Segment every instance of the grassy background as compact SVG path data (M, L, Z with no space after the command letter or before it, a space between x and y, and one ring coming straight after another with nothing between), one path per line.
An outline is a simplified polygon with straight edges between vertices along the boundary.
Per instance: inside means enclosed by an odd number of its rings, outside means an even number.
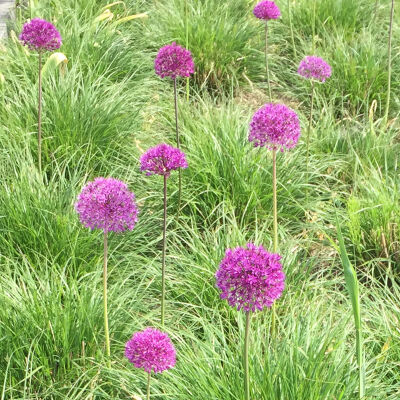
M185 45L185 5L183 0L129 0L107 7L107 0L31 0L29 8L23 6L6 42L0 44L0 177L0 399L72 399L127 399L144 393L146 377L123 358L123 347L134 331L159 324L162 180L140 174L138 159L143 150L164 140L174 145L174 120L171 82L158 80L153 71L153 60L159 47L174 40ZM332 400L357 399L357 378L353 322L339 257L329 239L336 240L335 214L340 220L350 258L357 269L360 285L367 372L367 399L399 399L400 320L400 256L399 157L400 13L395 13L392 90L388 129L380 124L386 97L389 7L387 1L316 0L316 53L333 65L333 77L317 88L310 163L311 178L307 188L304 140L292 151L278 155L279 237L288 286L277 304L278 335L269 337L270 311L261 312L253 320L250 355L252 398L265 400ZM243 317L220 300L213 276L226 248L253 240L272 248L271 154L251 147L247 140L248 124L253 112L267 101L264 73L263 25L252 16L253 1L189 0L189 43L196 65L188 104L181 83L180 116L183 144L190 166L184 173L184 207L179 223L172 216L176 213L177 177L169 179L169 245L167 263L167 326L179 354L176 368L153 379L152 399L242 400L241 344L244 336ZM97 176L112 176L126 181L136 194L140 208L139 222L133 231L110 237L110 324L113 360L111 369L105 368L102 319L101 232L89 232L80 225L73 204L83 184ZM274 100L286 103L298 111L305 132L310 101L308 84L295 73L300 59L312 51L312 0L290 1L295 45L291 42L287 1L277 1L283 17L270 23L272 89ZM39 16L54 22L64 38L61 50L69 60L65 70L49 69L44 78L44 176L38 176L36 155L37 57L19 44L17 37L26 18ZM117 23L121 18L146 11L149 18ZM108 8L114 17L99 22L98 17Z

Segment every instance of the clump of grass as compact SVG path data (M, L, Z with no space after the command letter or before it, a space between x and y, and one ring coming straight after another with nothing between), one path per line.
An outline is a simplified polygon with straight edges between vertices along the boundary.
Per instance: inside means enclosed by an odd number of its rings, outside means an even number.
M4 191L0 191L0 398L14 400L23 398L64 399L145 397L146 381L121 360L127 336L158 318L159 281L160 235L152 226L160 226L163 216L159 206L162 182L152 182L139 175L137 159L142 149L166 139L173 141L172 106L155 80L152 61L156 50L167 41L185 42L183 1L149 3L144 0L131 0L109 7L115 19L94 22L108 2L93 0L67 3L57 0L33 2L32 15L56 20L64 39L63 51L70 62L63 76L56 70L46 76L44 133L49 146L45 152L47 166L41 182L35 170L30 142L35 138L36 91L29 83L37 76L30 60L13 33L0 50L0 96L4 106L0 108L0 171ZM305 156L296 149L280 160L277 170L281 244L288 287L277 308L279 338L265 337L272 316L261 314L252 320L252 347L250 377L255 398L265 400L287 399L316 400L331 398L352 399L359 393L358 375L354 368L354 322L344 284L341 262L335 249L326 238L334 230L336 209L346 249L358 275L363 311L363 330L366 365L366 398L397 400L399 396L398 298L397 243L398 141L396 129L399 66L393 62L389 125L386 135L377 135L387 88L387 13L379 12L372 25L374 2L316 1L315 45L332 64L334 76L314 97L320 113L314 124L315 139L310 143L310 181L315 191L307 201L305 194ZM266 101L256 94L264 79L262 39L248 2L188 2L192 22L188 28L200 69L192 89L192 104L181 104L182 138L190 166L181 219L169 230L168 308L174 311L174 330L169 332L180 356L177 367L152 387L153 397L237 400L243 381L242 365L232 362L237 354L237 344L244 338L244 317L222 306L213 278L225 248L252 240L272 247L272 175L261 153L249 147L247 140L249 116ZM118 176L136 189L142 218L133 232L111 239L109 292L111 338L115 351L110 368L103 369L106 358L99 348L102 334L101 259L98 251L99 235L90 236L80 230L72 206L82 183L97 175ZM304 127L310 102L298 80L285 4L281 4L283 19L275 24L271 52L274 93L299 112ZM309 54L312 46L312 0L299 0L291 4L293 31L297 54ZM149 18L113 25L116 17L148 11ZM170 178L171 197L177 194L178 183ZM215 99L198 89L203 86L219 96ZM393 39L399 32L396 18L393 25ZM389 258L385 254L381 232L385 237ZM373 117L369 111L373 104L377 105Z
M332 0L321 1L316 0L316 55L324 57L332 66L333 76L322 89L324 96L334 102L335 106L334 114L335 118L347 117L360 119L367 117L370 106L375 99L378 103L376 117L383 117L387 95L387 30L388 20L387 15L378 15L376 21L372 24L373 6L371 2L363 0L358 3ZM275 48L274 61L275 82L279 82L279 86L275 90L282 95L295 101L304 100L304 96L301 92L302 87L295 83L293 77L299 60L294 61L292 55L293 51L291 43L287 38L287 31L286 24L275 24L274 39L281 45ZM297 53L307 55L312 54L312 36L313 0L298 2L291 8ZM396 63L392 63L392 93L396 90L398 81L394 76L399 76L400 70ZM399 112L399 106L392 98L390 102L389 118L395 118ZM398 33L397 27L394 23L393 34L395 38ZM286 14L286 7L282 9L282 15Z
M369 181L362 185L358 186L356 191L349 198L347 202L347 208L349 219L350 238L355 248L357 255L363 260L368 260L376 258L384 260L383 265L392 265L398 273L397 267L400 255L398 226L400 222L400 215L395 204L399 201L397 188L398 184L397 180L388 177L385 185L380 184L385 177L370 168L359 168L359 174L365 176L369 176ZM383 270L377 272L385 273L385 266Z
M232 87L236 87L239 82L245 82L249 79L247 75L253 75L257 71L261 71L263 63L257 68L258 49L259 44L253 45L258 38L259 30L256 23L251 21L251 9L246 0L240 0L233 6L227 2L221 2L216 0L195 2L189 0L188 4L190 15L190 23L188 27L188 34L190 38L190 49L193 55L196 66L196 73L194 77L197 87L210 89L216 93L229 91ZM150 42L162 43L176 41L180 44L186 43L185 22L186 16L180 0L174 0L168 3L159 3L154 16L154 23L149 26L149 38ZM230 31L229 38L225 34Z

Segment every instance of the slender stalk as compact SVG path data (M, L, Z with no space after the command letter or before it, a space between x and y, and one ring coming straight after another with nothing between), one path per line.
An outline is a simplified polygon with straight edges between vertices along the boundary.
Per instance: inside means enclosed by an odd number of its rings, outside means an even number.
M111 367L110 358L110 339L109 335L108 316L107 292L107 270L108 248L108 234L106 230L104 233L104 246L103 269L103 293L104 315L104 322L105 334L106 346L107 364L109 368Z
M393 28L394 6L394 0L392 0L391 10L390 17L389 29L388 50L388 72L387 91L387 95L385 111L384 120L384 128L386 128L387 123L388 119L389 109L390 104L391 86L392 61L392 36Z
M278 249L278 227L277 204L277 188L276 165L276 150L273 150L273 221L273 228L274 232L273 241L273 250L275 254ZM275 336L276 314L275 306L273 303L272 307L271 330L271 336L273 337Z
M375 20L376 16L377 16L378 4L378 0L375 0L374 13L373 19Z
M176 77L174 80L174 98L175 116L176 135L176 139L177 147L180 148L179 125L178 127L178 112L177 93L177 88Z
M147 400L150 400L150 384L151 374L149 373L148 372L147 388Z
M42 169L41 167L42 163L41 160L42 156L41 145L41 132L42 116L41 118L42 110L42 51L39 51L39 74L38 95L38 160L39 172L40 174Z
M274 235L273 246L274 252L276 252L278 247L278 232L277 211L277 189L276 168L276 150L273 150L273 217L274 221L273 223Z
M294 37L293 25L292 21L291 6L291 0L288 0L288 7L289 21L291 36L293 50L295 59L297 59L297 52Z
M178 118L178 107L177 94L177 90L176 77L174 80L174 95L175 115L176 136L177 149L178 147L180 150L180 139L179 135ZM181 201L182 181L182 172L180 168L179 170L179 181L178 202L178 214L180 211L181 205Z
M251 313L249 310L246 314L245 338L244 343L244 353L243 357L244 369L244 377L245 383L244 381L245 395L245 400L250 400L250 387L249 366L248 356L249 350L249 341L250 327Z
M161 309L161 325L164 326L165 308L165 269L166 247L166 238L167 216L167 177L168 176L164 175L164 187L163 194L164 199L163 208L164 212L163 223L163 238L162 261L162 288Z
M268 89L270 101L272 101L272 97L271 90L269 73L269 69L268 50L268 23L266 20L265 27L265 51L266 69L267 81L268 85Z
M309 121L307 133L306 144L306 171L307 177L306 182L308 186L309 180L309 156L310 138L312 127L313 110L314 100L315 89L313 80L311 80L311 104L310 108ZM308 190L307 188L307 192L308 194Z
M276 323L276 314L275 303L274 303L271 308L272 315L271 318L271 338L273 338L275 337Z
M188 103L189 101L190 91L189 78L188 76L186 79L186 97Z
M312 54L315 54L316 44L316 37L315 33L316 23L316 0L313 0L313 11L312 30Z
M189 21L188 4L188 0L185 0L185 21L186 45L186 49L190 48L189 47L189 24L188 26ZM187 101L189 101L190 89L189 81L189 77L187 77L186 80L186 91Z

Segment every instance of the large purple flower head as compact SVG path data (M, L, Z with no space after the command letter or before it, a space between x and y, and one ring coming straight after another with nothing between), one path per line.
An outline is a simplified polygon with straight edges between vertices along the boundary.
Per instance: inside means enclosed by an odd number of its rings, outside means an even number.
M24 25L21 33L19 37L23 44L28 46L30 50L38 51L53 51L61 47L62 42L60 34L53 24L45 20L37 18L34 18L29 22Z
M216 273L216 285L221 291L221 298L226 299L230 305L238 310L250 311L261 310L265 307L271 307L274 301L280 297L284 288L285 275L280 262L280 255L266 251L262 246L257 246L252 243L248 243L246 247L238 247L234 249L228 249Z
M170 45L166 45L160 49L157 55L154 63L155 69L156 74L163 78L168 76L175 80L178 76L183 77L188 77L194 73L194 64L191 53L190 51L178 45L175 42Z
M325 82L325 80L331 76L332 72L331 66L324 60L322 58L314 56L306 56L300 63L298 69L298 74L306 78L319 80L321 82Z
M162 372L175 366L176 360L176 351L169 337L166 333L160 331L152 328L146 328L145 330L134 333L131 339L126 343L125 350L125 355L131 363L133 363L136 368L142 368L148 373L154 372L157 373Z
M169 176L171 171L180 168L187 168L188 166L185 155L181 150L168 145L163 143L149 149L142 155L140 159L141 165L141 170L146 172L147 175L153 175L153 174Z
M250 124L249 141L253 142L255 147L266 147L271 150L283 150L292 148L297 144L300 134L300 124L298 116L295 112L283 104L279 104L267 103L254 114Z
M116 179L98 177L93 182L89 182L82 190L75 205L75 208L79 215L82 223L87 227L93 229L102 229L106 232L111 231L120 232L133 229L137 221L138 209L135 202L135 194L129 191L126 184Z
M265 20L278 19L281 15L280 10L274 1L262 0L255 7L253 11L254 16L257 18Z

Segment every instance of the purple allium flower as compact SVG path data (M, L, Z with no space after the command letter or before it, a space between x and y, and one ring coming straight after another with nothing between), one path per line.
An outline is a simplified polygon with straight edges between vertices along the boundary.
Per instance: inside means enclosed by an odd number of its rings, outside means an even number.
M178 45L175 42L170 45L167 45L161 48L158 53L154 62L156 74L163 78L168 76L175 80L177 76L183 77L189 77L194 71L194 64L191 53L190 51Z
M170 176L170 171L180 168L187 168L188 166L185 155L181 150L168 145L163 143L149 149L142 155L140 159L141 165L141 171L146 171L146 175L153 175L153 174Z
M53 51L61 47L62 42L60 34L53 24L45 20L37 18L34 18L29 22L24 25L21 33L19 37L23 44L28 46L30 50L41 51Z
M230 305L238 310L250 311L261 310L265 307L271 307L274 301L280 297L284 288L285 275L280 262L280 254L270 253L261 246L258 247L252 243L248 243L245 248L239 247L232 249L228 249L215 275L217 281L216 285L221 291L221 298L226 299Z
M157 373L162 372L175 366L176 360L176 351L169 337L166 333L160 331L152 328L146 328L145 330L134 333L131 339L126 343L125 350L125 355L131 363L133 363L136 368L142 368L148 373L154 372Z
M314 56L306 56L300 63L298 69L298 74L306 78L319 80L321 82L325 82L325 80L331 76L332 72L331 66L324 60L322 58Z
M298 116L295 112L283 104L279 104L267 103L254 114L250 124L249 141L253 142L255 147L266 147L271 150L279 150L290 149L296 145L300 135L300 124Z
M257 18L265 20L277 19L281 16L280 10L274 1L263 0L258 3L255 7L253 11L254 16Z
M112 231L119 232L133 229L137 221L138 209L135 202L135 194L129 191L126 184L116 179L98 177L93 182L89 182L82 190L75 205L75 208L79 215L82 223L87 227L93 229L102 229L106 232Z

